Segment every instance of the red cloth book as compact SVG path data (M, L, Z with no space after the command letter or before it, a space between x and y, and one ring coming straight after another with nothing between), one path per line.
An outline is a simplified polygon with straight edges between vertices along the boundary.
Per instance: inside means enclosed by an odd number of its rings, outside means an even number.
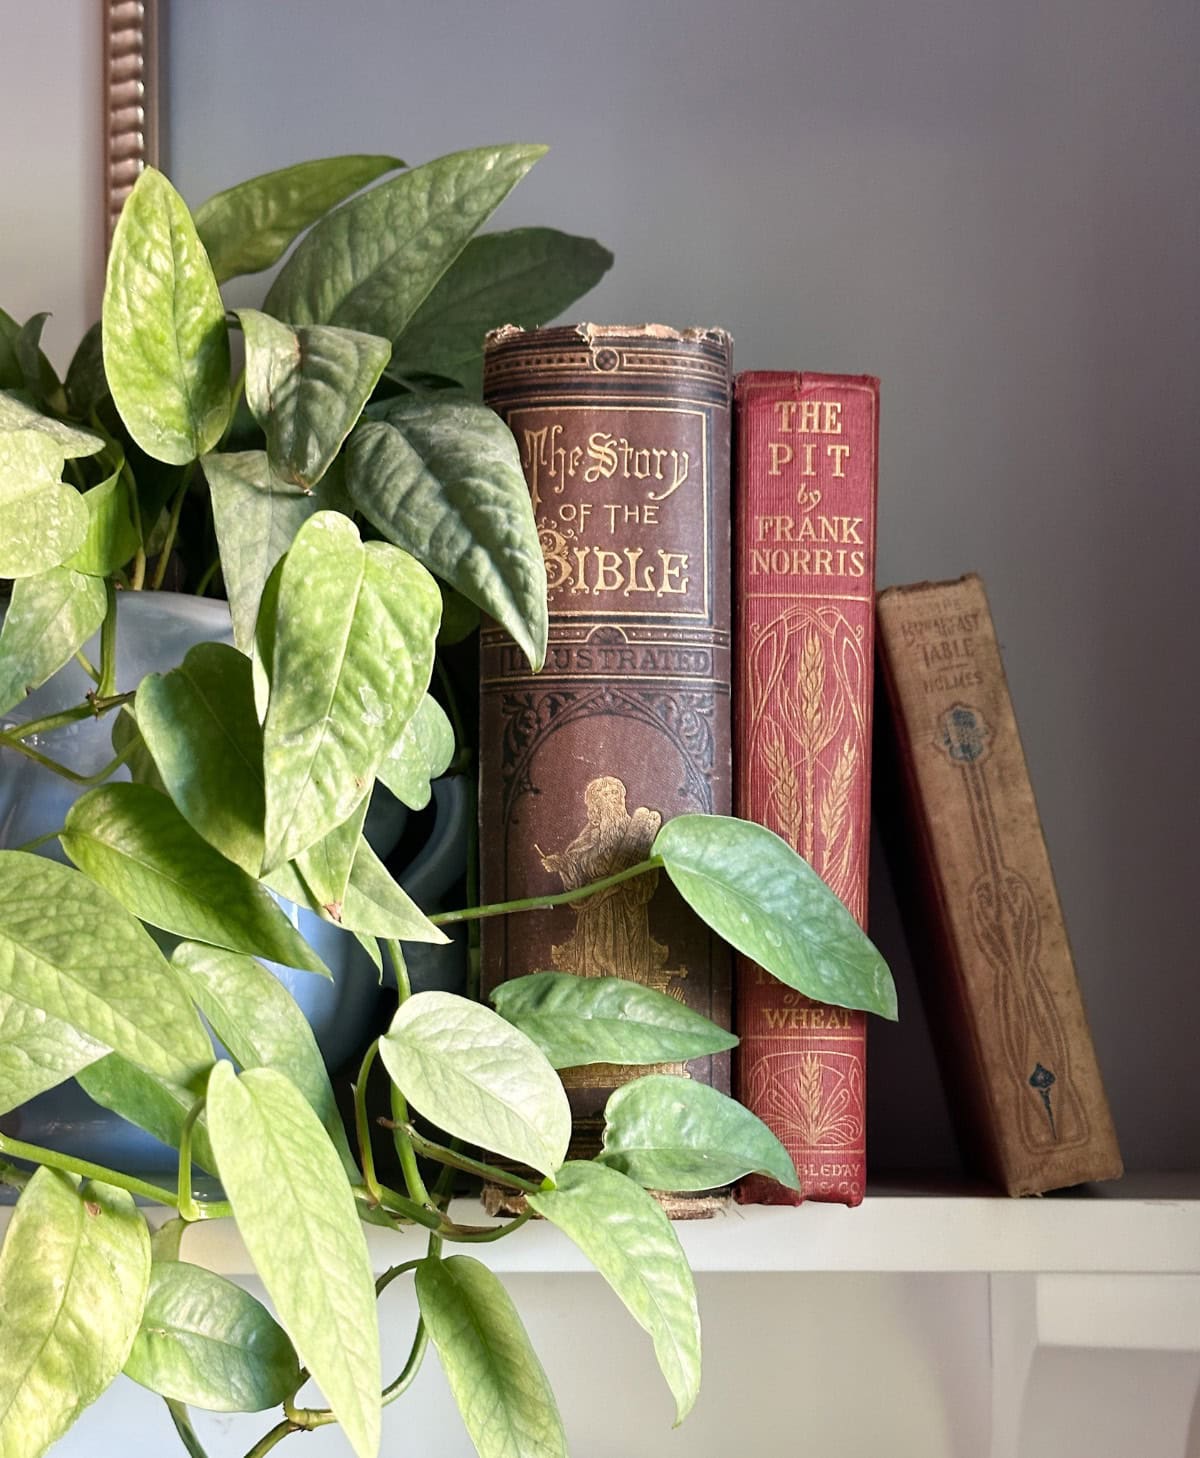
M775 830L807 860L864 926L866 922L872 727L878 382L874 377L749 371L736 380L734 813ZM759 1176L742 1181L736 1195L742 1203L798 1203L804 1198L858 1205L865 1188L865 1013L815 1004L742 957L737 970L735 1083L739 1098L772 1128L793 1156L802 1186L801 1196Z

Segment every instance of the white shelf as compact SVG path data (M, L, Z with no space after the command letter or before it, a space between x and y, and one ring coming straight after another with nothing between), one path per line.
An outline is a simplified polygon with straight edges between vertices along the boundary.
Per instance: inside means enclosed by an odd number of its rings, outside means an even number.
M1125 1180L1076 1192L1022 1200L931 1182L873 1186L860 1208L807 1204L799 1208L732 1206L710 1219L675 1223L675 1229L696 1272L1061 1273L1200 1275L1200 1174L1128 1176ZM575 1246L555 1228L539 1220L501 1242L460 1246L501 1272L539 1274L590 1272L591 1268ZM249 1259L231 1222L221 1221L195 1226L187 1235L184 1256L231 1276L249 1274ZM420 1253L424 1239L416 1230L397 1235L368 1227L368 1239L377 1272ZM451 1212L456 1221L476 1225L490 1223L474 1201L457 1201Z

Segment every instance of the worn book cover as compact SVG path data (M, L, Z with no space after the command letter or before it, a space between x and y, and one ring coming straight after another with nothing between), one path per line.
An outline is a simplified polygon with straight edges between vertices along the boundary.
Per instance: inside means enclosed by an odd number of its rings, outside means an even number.
M483 900L492 903L562 891L610 875L646 858L661 823L683 812L730 813L729 467L731 344L721 330L583 325L536 330L502 329L490 335L485 352L484 396L514 433L529 484L549 580L549 647L544 670L535 676L507 634L486 624L481 639L480 857ZM669 994L726 1027L730 1024L731 953L686 907L665 876L654 871L567 906L484 922L481 979L485 995L499 980L542 970L629 978ZM596 1065L563 1072L576 1121L578 1153L595 1148L609 1092L649 1068ZM729 1089L728 1053L669 1068Z
M966 1160L1014 1196L1120 1176L1122 1167L983 582L974 574L955 581L890 588L878 600L880 666L887 708L881 707L879 812L917 973L936 1041L944 1082Z
M787 372L752 372L739 375L736 383L735 632L735 813L773 829L803 856L864 926L866 922L872 733L875 539L879 386L873 377ZM741 1182L736 1195L745 1203L798 1203L803 1198L858 1205L865 1190L865 1013L814 1003L741 957L736 976L736 1086L739 1097L781 1138L796 1164L803 1192L799 1195L757 1175Z

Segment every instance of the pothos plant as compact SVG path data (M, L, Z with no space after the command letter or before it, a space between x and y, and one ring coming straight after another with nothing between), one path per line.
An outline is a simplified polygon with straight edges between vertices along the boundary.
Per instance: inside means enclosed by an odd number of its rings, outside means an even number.
M410 989L401 943L443 943L447 923L569 902L596 888L427 916L408 897L362 835L374 783L419 806L455 750L446 714L429 692L437 647L486 610L540 667L547 634L546 581L527 489L512 435L478 399L482 333L493 324L549 319L595 282L611 259L597 243L538 228L473 236L544 149L505 145L461 153L409 170L394 157L335 157L255 178L190 211L163 175L146 171L127 200L111 247L101 323L86 336L61 383L38 346L43 315L21 326L0 314L0 575L13 583L0 643L0 714L75 659L96 682L83 702L0 732L6 775L23 757L82 783L61 827L0 854L0 1113L76 1075L109 1107L178 1149L178 1181L169 1188L0 1135L0 1175L20 1192L0 1258L0 1453L13 1458L42 1454L121 1371L164 1397L187 1451L203 1454L187 1409L283 1412L249 1452L259 1458L292 1433L339 1422L359 1458L378 1452L382 1408L406 1390L432 1341L477 1450L486 1458L565 1452L561 1417L511 1301L486 1263L453 1249L506 1237L536 1214L580 1246L648 1334L682 1420L699 1390L701 1341L693 1281L672 1226L648 1189L709 1190L755 1170L795 1187L795 1169L775 1137L740 1105L693 1080L649 1073L611 1096L600 1155L569 1161L570 1110L557 1069L600 1061L651 1065L725 1050L736 1039L665 995L618 980L539 973L503 985L490 1008L462 995ZM609 880L663 870L693 909L734 946L800 992L894 1016L892 981L878 954L816 875L769 831L732 819L687 815L663 825L648 859ZM308 1023L259 958L326 975L279 900L303 905L392 962L400 997L393 1021L362 1057L348 1138ZM227 596L234 644L203 643L168 672L116 682L117 599L163 584ZM181 1255L188 1226L232 1218L276 1311ZM381 1372L376 1299L396 1279L413 1280L420 1314L407 1363L389 1382ZM448 1202L462 1171L523 1195L524 1212L501 1223L461 1223ZM54 758L55 730L108 715L113 760L87 780ZM419 1233L424 1251L375 1275L363 1223ZM258 308L225 309L220 284L273 265L299 239ZM387 1105L371 1107L368 1077L377 1061L387 1076ZM382 1180L380 1139L391 1142L397 1189ZM152 1234L145 1200L175 1213ZM55 840L71 864L37 853Z

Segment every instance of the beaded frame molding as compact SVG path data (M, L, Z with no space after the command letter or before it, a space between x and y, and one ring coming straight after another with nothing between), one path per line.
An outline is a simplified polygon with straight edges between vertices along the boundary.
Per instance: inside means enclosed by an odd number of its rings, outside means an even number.
M164 0L103 0L103 56L105 252L122 206L144 166L160 164L160 25Z

